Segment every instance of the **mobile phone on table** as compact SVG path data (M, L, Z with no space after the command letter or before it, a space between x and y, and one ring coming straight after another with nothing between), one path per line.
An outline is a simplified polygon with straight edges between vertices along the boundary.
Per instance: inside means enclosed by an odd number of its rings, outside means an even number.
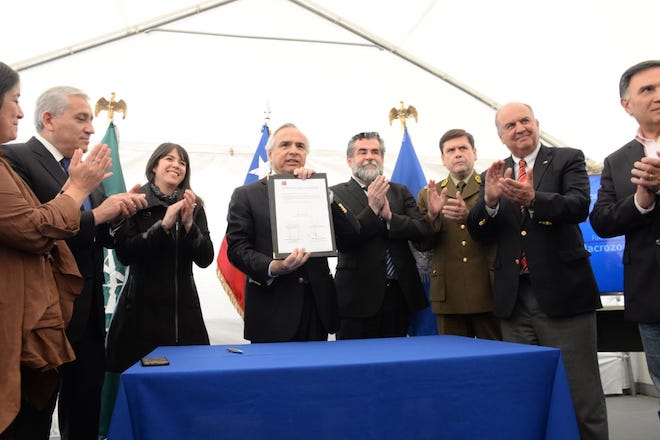
M153 357L143 357L141 358L141 362L142 366L162 366L169 365L169 361L166 357L162 356L157 356Z

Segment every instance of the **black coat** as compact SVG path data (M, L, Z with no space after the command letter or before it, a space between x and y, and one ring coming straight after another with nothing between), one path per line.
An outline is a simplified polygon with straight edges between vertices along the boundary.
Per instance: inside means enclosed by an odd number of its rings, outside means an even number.
M417 207L415 199L404 185L391 182L387 197L392 215L389 228L369 207L367 197L358 183L353 179L330 188L337 198L342 201L348 211L353 214L359 223L359 231L345 230L349 233L335 231L339 253L335 276L335 281L339 303L340 318L367 318L375 315L383 303L386 287L386 249L389 250L405 300L410 311L416 311L428 306L425 292L417 269L416 262L409 246L409 241L423 241L429 239L432 231Z
M634 204L635 185L630 181L633 164L644 156L644 147L638 141L633 140L607 157L604 162L604 167L601 177L601 187L598 192L598 197L590 217L592 227L599 236L610 237L625 235L625 248L623 254L625 309L626 319L644 323L651 323L660 321L660 249L660 201L657 196L654 210L646 214L641 214Z
M338 327L337 306L337 299L332 276L326 257L310 258L306 263L291 273L274 278L270 283L267 277L269 265L273 259L273 245L271 232L267 177L256 182L236 188L233 193L229 204L226 237L228 245L228 257L232 264L247 275L245 287L245 320L244 337L253 342L272 342L291 341L300 325L307 284L311 287L319 317L328 333L334 333ZM342 227L343 223L338 215L335 219L335 230Z
M199 204L194 213L193 226L187 234L182 225L167 233L160 225L168 206L156 197L147 184L139 192L146 194L148 205L126 221L116 233L116 253L121 262L128 267L128 278L123 289L109 330L107 344L107 365L109 371L122 372L158 346L189 345L209 344L209 339L202 315L199 298L193 277L192 262L201 267L207 267L213 260L213 246L210 238L204 208Z
M488 214L484 200L485 182L485 171L482 177L479 199L470 211L467 223L469 231L476 240L497 242L497 255L494 266L494 295L493 299L495 315L503 319L509 319L513 313L518 296L518 285L520 278L520 261L521 249L525 249L529 269L531 285L541 310L551 317L566 317L594 311L602 306L597 285L589 260L590 254L585 248L579 224L587 218L589 207L589 181L582 151L571 148L555 148L542 145L534 162L533 177L536 194L533 217L525 209L525 216L521 216L520 206L504 197L500 198L498 213L493 218ZM514 167L512 157L505 159L505 169Z

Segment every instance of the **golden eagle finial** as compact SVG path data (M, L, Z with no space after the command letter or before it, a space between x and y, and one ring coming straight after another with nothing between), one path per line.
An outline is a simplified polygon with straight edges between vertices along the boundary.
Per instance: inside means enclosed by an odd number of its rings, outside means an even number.
M389 111L389 122L391 126L394 119L401 119L402 130L406 125L406 119L414 116L415 122L417 122L418 114L416 108L410 105L405 109L403 101L400 101L400 108L398 109L394 107Z
M97 116L102 111L106 110L108 113L108 119L112 121L114 118L114 112L121 112L123 116L122 119L125 119L127 111L127 107L126 102L122 99L115 101L115 92L111 92L111 96L109 101L102 97L96 102L94 115Z

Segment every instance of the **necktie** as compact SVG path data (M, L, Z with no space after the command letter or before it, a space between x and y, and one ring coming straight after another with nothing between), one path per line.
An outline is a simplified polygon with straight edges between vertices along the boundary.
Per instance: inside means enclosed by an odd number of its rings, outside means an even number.
M461 196L466 185L466 182L464 181L459 181L457 184L457 191L461 193Z
M394 266L389 249L386 249L386 278L389 279L397 279L396 272Z
M524 182L527 180L526 165L526 160L520 160L519 162L518 179L520 182ZM529 273L526 257L525 251L521 249L521 255L520 268L522 273ZM525 207L521 203L520 208L521 216L525 217L524 216L525 212Z
M64 157L59 161L67 175L70 175L68 171L70 163L70 159L65 157ZM89 197L88 197L84 200L83 205L83 209L86 211L90 211L92 210L91 201Z
M518 179L520 182L524 182L527 180L526 165L526 161L524 160L520 160L519 162ZM525 216L524 215L525 211L525 207L521 203L520 207L521 215Z
M389 249L386 248L386 255L385 253L386 261L386 279L397 279L397 277L394 265L391 256ZM368 190L368 186L362 186L362 190L366 192ZM384 218L382 221L385 222Z
M64 157L59 161L60 163L67 175L69 174L68 171L70 163L70 159L65 157Z

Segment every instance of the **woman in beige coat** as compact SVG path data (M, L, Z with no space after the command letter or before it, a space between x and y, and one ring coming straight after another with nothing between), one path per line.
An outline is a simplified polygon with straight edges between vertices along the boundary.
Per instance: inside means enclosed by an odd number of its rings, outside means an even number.
M82 289L82 281L72 254L63 240L78 232L81 205L92 189L101 183L111 163L108 146L101 146L92 151L85 162L81 162L82 151L75 152L70 169L70 178L56 198L45 204L40 204L31 190L0 155L0 439L49 438L49 432L36 432L29 414L42 410L55 393L58 382L57 367L75 358L65 335L65 327L70 318L75 295ZM17 138L18 121L24 116L19 104L20 86L18 74L7 65L0 62L0 145Z

